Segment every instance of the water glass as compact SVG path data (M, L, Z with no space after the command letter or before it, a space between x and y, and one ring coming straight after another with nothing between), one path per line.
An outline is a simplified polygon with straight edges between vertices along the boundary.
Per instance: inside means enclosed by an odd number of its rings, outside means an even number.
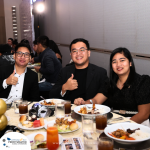
M64 118L65 116L65 111L64 104L60 103L56 103L55 106L55 117L58 118Z
M107 114L100 114L95 116L97 117L95 118L96 122L96 130L98 133L102 133L107 125Z
M17 99L19 100L16 100L13 102L14 106L14 111L17 115L19 112L19 104L24 100L21 99Z
M107 137L102 137L99 139L98 146L98 150L104 150L102 149L109 150L113 150L114 144L113 140Z

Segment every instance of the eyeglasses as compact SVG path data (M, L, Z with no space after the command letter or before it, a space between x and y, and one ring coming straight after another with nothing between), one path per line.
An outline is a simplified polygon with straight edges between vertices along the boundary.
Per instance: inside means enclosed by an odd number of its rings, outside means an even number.
M27 53L20 52L16 52L18 57L22 57L24 55L25 58L29 58L30 57L30 53L25 52Z
M70 52L74 55L76 55L78 52L82 54L88 49L82 48L78 49L79 50L76 49L74 49Z

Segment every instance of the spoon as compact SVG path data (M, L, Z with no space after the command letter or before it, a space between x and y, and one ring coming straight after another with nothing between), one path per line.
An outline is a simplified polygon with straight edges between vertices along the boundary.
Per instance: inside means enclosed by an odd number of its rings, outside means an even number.
M8 98L5 102L12 98L12 96Z
M40 96L44 101L45 99L43 96Z

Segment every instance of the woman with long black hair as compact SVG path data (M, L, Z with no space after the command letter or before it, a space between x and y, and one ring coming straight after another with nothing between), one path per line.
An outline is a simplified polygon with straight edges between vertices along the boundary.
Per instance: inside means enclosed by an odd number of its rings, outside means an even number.
M119 48L115 49L111 54L110 59L110 82L107 82L102 92L102 90L92 99L93 103L103 104L102 103L107 100L108 104L112 109L113 107L113 112L117 113L126 117L131 117L131 121L132 120L138 123L141 123L149 118L150 114L150 77L147 75L140 75L136 73L134 63L131 54L128 49L119 47L121 48ZM76 99L74 104L81 104L90 103L90 100L85 101L82 99Z

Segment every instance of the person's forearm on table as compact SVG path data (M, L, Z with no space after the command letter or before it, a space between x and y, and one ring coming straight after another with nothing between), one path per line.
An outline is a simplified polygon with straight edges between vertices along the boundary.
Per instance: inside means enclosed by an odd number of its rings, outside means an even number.
M132 117L130 119L137 123L141 123L148 119L150 115L150 102L149 104L145 104L141 105L138 106L138 113Z
M101 93L98 93L95 97L86 101L85 100L85 104L91 104L90 100L92 100L93 103L97 104L101 104L108 98Z

